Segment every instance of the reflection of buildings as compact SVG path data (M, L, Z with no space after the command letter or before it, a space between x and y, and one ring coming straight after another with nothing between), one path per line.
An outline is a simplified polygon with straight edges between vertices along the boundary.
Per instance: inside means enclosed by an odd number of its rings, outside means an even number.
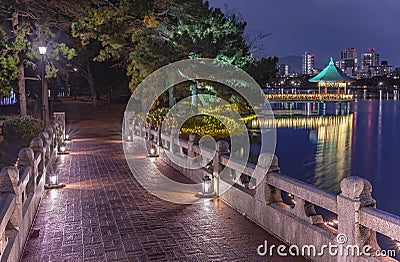
M310 130L310 140L316 145L315 160L315 175L311 182L315 185L326 190L337 193L339 192L340 181L344 178L351 175L351 166L352 156L351 152L353 132L353 114L346 114L348 115L334 116L293 117L278 118L272 119L254 120L250 123L250 127L256 128L261 126L267 128L273 127L275 122L276 128L306 129Z

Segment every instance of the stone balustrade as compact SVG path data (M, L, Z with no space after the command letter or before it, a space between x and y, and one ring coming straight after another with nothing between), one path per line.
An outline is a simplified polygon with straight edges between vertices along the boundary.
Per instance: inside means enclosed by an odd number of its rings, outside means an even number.
M290 245L295 245L300 248L305 247L305 255L316 261L397 261L389 257L381 257L375 256L375 251L380 249L376 239L376 231L400 243L400 217L385 212L376 208L376 201L371 197L372 187L367 180L355 176L347 177L341 181L341 193L337 195L322 190L314 186L285 175L280 172L277 157L272 154L266 153L261 154L257 166L229 155L228 143L224 141L217 141L216 152L200 148L195 134L189 135L189 141L180 140L178 130L172 129L168 134L152 128L131 118L125 118L124 136L131 138L135 136L145 137L152 147L156 148L161 158L183 174L196 182L201 182L205 175L211 175L217 179L214 187L221 200L249 218L277 237ZM184 154L192 158L198 157L213 160L213 167L205 167L198 169L191 169L185 168L171 161L163 152L165 150L171 151L177 154ZM243 174L254 177L260 174L266 174L261 181L253 181L257 186L253 188L247 188L237 179ZM338 245L337 255L331 255L326 248L324 254L317 255L325 247L329 246L329 242L333 245ZM361 252L365 251L370 252L371 256L364 255L356 257L352 255L354 245ZM219 189L228 185L234 185L223 194L218 194ZM227 167L229 176L220 176L221 172ZM268 169L261 164L270 162ZM308 249L311 245L315 247L315 255L312 248ZM342 243L338 244L338 238Z
M23 148L18 152L18 160L15 166L4 167L0 173L0 261L19 261L21 255L37 210L45 184L48 183L48 170L54 166L57 155L58 145L63 142L65 135L65 113L54 113L55 120L47 127L35 138L31 141L29 147Z

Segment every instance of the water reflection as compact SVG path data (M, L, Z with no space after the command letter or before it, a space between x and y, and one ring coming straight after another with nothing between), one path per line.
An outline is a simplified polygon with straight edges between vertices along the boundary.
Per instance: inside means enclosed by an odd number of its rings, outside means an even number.
M396 99L379 99L379 93L376 99L362 100L358 99L350 104L350 114L334 115L338 105L327 105L327 115L313 116L298 116L276 117L277 137L276 155L278 156L281 169L285 174L315 185L326 190L336 193L340 192L340 182L343 178L351 175L363 177L369 180L373 187L373 196L377 201L379 208L395 214L400 215L400 204L392 198L398 193L400 183L399 168L400 128L400 101ZM251 153L256 154L260 151L258 137L254 136L252 140ZM269 127L271 122L263 122L253 121L249 124L254 128L261 126ZM383 98L388 97L383 92ZM301 107L297 109L298 111L302 111Z
M315 155L315 176L312 182L314 185L332 192L338 193L340 190L340 181L344 178L351 175L351 162L352 156L351 151L353 131L353 114L342 116L330 116L335 119L329 125L321 125L316 128L317 140L316 142L317 148Z
M399 94L396 89L393 94L386 92L378 92L374 93L362 92L355 101L349 104L351 114L335 115L339 105L321 105L322 108L326 106L327 110L320 110L319 105L308 111L312 113L318 112L327 115L313 116L304 115L300 116L293 115L306 111L302 108L295 106L290 107L296 110L288 117L276 116L277 138L276 154L279 159L279 165L285 174L315 185L326 190L336 193L340 193L340 182L343 178L351 175L363 177L369 180L373 187L373 198L376 199L378 208L396 215L400 216L400 204L397 200L400 182L399 169L400 129L400 105ZM379 244L386 250L393 248L393 242L388 239L378 235ZM269 126L271 122L262 122L252 121L251 126L255 128L262 125ZM252 152L257 148L257 140L253 139ZM282 109L277 109L284 113Z
M303 169L305 171L300 178L304 181L311 183L319 187L335 193L340 191L339 185L341 180L347 176L351 176L351 151L353 132L353 114L336 116L334 115L327 116L297 117L276 117L275 124L278 134L277 154L280 160L280 165L286 167L281 169L289 175L296 176L298 172L292 173L293 170ZM273 120L269 119L263 120L253 120L250 124L250 128L257 128L262 127L269 128L273 127ZM309 165L303 163L301 167L297 166L296 151L300 152L302 156L308 158ZM291 145L286 145L287 140L292 141L294 136L298 137L298 140L293 141ZM303 145L304 142L311 145L312 150L308 150L308 147ZM307 134L307 140L300 138ZM287 131L293 136L288 138ZM290 167L286 168L289 163L294 163ZM303 154L307 151L307 155Z

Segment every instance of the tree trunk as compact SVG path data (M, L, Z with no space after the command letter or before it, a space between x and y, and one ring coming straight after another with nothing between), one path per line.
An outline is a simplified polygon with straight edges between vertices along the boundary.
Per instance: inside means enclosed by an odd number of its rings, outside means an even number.
M171 108L175 105L174 92L174 88L172 87L171 86L168 90L169 109L170 108Z
M87 77L86 77L89 87L89 88L91 95L91 102L92 108L95 108L97 105L97 94L94 83L90 68L90 64L88 62L87 67Z
M19 98L20 112L20 116L22 117L26 117L27 115L26 93L25 84L25 78L23 61L20 61L20 63L18 67L19 69L18 79L19 93Z
M20 116L23 117L27 116L26 94L25 83L25 81L24 66L22 57L19 54L19 59L20 59L18 67L19 72L18 75L19 98L20 110ZM12 14L11 23L12 21L12 31L15 37L17 36L17 28L19 24L19 12L15 10ZM16 3L19 4L19 0L16 0Z

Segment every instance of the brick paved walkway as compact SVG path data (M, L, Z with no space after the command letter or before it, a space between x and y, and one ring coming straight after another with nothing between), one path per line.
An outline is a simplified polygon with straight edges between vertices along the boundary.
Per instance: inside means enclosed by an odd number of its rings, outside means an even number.
M122 144L117 138L120 120L106 121L103 114L102 123L98 123L95 116L73 121L71 126L80 126L80 130L76 136L80 137L69 144L70 155L60 157L57 172L61 181L67 184L66 188L59 190L51 190L44 193L42 200L33 228L39 230L39 237L30 239L27 244L21 261L157 261L303 261L303 258L262 258L257 256L256 248L266 240L271 244L282 244L256 225L223 203L217 200L195 205L178 205L161 200L145 191L132 176L123 155ZM179 180L181 176L166 164L157 162L158 169ZM93 129L102 124L108 126L106 134L99 134L96 139Z

